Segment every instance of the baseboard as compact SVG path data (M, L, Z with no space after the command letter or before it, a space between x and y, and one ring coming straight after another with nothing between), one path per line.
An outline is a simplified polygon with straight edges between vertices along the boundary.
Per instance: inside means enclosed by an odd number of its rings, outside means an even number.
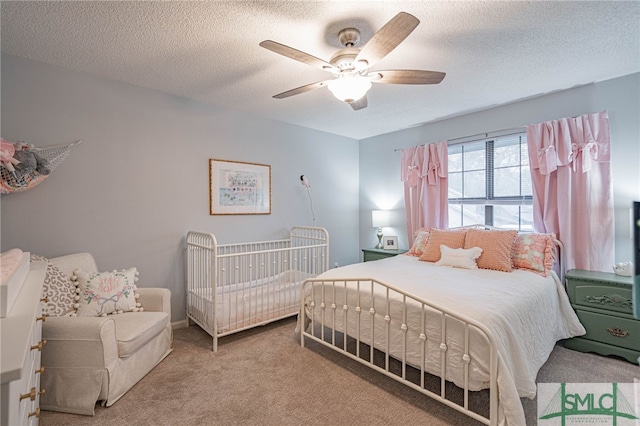
M182 320L173 322L172 323L172 330L180 329L181 328L185 328L188 326L187 319Z

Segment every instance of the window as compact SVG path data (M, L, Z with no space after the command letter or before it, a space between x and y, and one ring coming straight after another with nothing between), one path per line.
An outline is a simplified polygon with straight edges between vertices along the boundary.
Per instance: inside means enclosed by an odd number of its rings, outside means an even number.
M483 224L501 228L533 231L532 189L526 138L526 132L517 134L451 145L448 147L449 187L448 193L449 209L449 227L465 226L475 224Z

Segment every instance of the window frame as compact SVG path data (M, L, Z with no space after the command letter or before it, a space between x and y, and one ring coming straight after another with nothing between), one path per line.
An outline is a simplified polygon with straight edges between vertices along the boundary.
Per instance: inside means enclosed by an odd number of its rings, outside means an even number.
M462 226L472 225L464 223L464 205L484 205L484 225L494 226L494 206L519 206L517 230L523 232L533 232L532 225L523 228L522 213L520 206L533 204L533 196L531 187L531 194L522 195L523 189L522 168L529 165L528 161L523 165L523 157L529 153L526 138L526 130L513 133L493 136L450 144L449 147L461 147L460 155L462 159L461 170L453 172L449 171L449 175L458 172L461 176L461 197L448 198L448 205L459 205L463 206L460 213L461 217L459 221ZM496 143L502 139L515 137L519 140L517 144L510 145L520 145L518 165L498 167L498 169L517 166L519 170L519 189L520 195L514 196L495 196L495 163ZM465 197L465 172L485 170L485 197ZM485 169L465 169L464 161L464 147L473 144L484 143ZM522 148L523 144L527 150L523 153ZM448 157L452 154L449 150Z

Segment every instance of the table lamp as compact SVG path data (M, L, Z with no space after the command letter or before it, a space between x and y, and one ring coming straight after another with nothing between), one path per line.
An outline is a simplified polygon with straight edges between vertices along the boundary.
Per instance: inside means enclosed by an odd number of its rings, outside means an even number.
M383 210L372 210L372 227L376 228L377 226L378 230L377 231L378 243L375 248L378 249L383 249L383 245L382 240L383 236L382 232L382 228L390 225L389 220L389 211Z

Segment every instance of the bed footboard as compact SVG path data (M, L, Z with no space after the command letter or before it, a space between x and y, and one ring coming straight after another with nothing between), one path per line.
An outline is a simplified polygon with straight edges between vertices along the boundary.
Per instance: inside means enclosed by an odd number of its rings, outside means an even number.
M498 360L494 338L485 326L463 315L440 308L385 283L369 278L347 280L327 280L311 279L305 280L301 294L300 329L301 346L305 346L305 339L310 339L334 350L455 409L460 412L485 424L497 425L499 404L497 382ZM485 415L471 410L469 404L470 391L489 388L489 410ZM462 389L462 393L450 392L449 388Z

